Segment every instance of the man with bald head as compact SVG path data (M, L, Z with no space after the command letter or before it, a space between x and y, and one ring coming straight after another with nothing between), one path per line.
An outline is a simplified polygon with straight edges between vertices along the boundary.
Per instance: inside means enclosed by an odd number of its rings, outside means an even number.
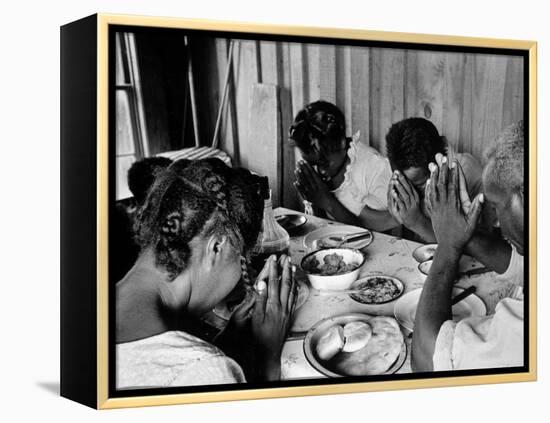
M486 152L486 163L483 173L483 192L472 199L464 198L460 166L456 161L448 162L445 157L439 161L439 165L430 163L431 175L426 188L426 198L438 246L431 269L424 286L417 309L412 345L412 366L415 371L452 370L524 366L523 349L523 313L524 307L522 294L503 299L496 305L495 314L488 316L466 318L457 323L452 321L452 289L458 273L458 262L467 244L472 241L478 220L483 207L493 207L497 216L502 236L511 247L509 263L506 271L499 277L518 285L517 293L522 292L523 280L524 230L524 124L520 122L505 129ZM492 246L486 245L489 254Z

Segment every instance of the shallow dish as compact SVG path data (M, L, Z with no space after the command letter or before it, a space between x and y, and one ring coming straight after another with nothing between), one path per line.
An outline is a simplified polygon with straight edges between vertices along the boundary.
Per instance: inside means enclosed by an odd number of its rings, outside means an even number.
M433 263L433 260L426 260L428 261L421 262L418 266L418 270L425 275L428 275L431 267Z
M329 242L331 237L338 237L347 236L355 234L360 234L368 231L367 229L354 226L344 225L328 225L328 226L317 229L307 234L303 239L304 247L309 251L327 247L322 244ZM344 244L343 247L355 249L362 249L370 245L374 238L372 231L369 237L353 242ZM340 243L336 243L337 246Z
M303 215L297 214L284 214L282 215L275 216L276 221L287 231L293 231L305 225L308 219Z
M482 265L474 259L468 256L463 255L459 260L458 269L458 273L466 273L482 267ZM433 262L433 260L428 260L423 262L418 265L418 270L425 275L428 275Z
M437 244L427 244L419 247L414 250L412 254L413 257L417 262L422 263L433 259L433 257L437 248Z
M356 281L351 285L350 289L363 291L364 292L350 294L350 298L357 302L364 304L384 304L393 301L398 298L403 294L405 288L403 283L395 277L383 275L372 275L360 279ZM390 292L387 292L386 298L382 298L382 293L381 291L385 282L389 282L388 287ZM394 288L391 289L392 284Z
M344 325L348 323L356 321L367 322L375 316L359 313L351 313L343 315L336 316L321 320L312 327L308 332L304 340L304 352L307 360L316 370L326 376L334 378L343 377L347 375L340 374L328 368L325 362L317 358L316 347L319 340L328 329L335 325ZM392 374L396 372L401 368L405 361L407 356L407 350L406 343L403 342L399 355L396 359L383 374Z
M328 248L312 252L304 257L301 262L301 267L307 276L313 288L320 290L344 290L349 288L353 282L357 280L361 267L365 261L365 254L358 250L347 248ZM339 255L346 265L353 265L355 269L342 271L343 273L327 275L320 274L312 270L314 264L323 265L327 256L336 254ZM320 267L314 266L318 269Z

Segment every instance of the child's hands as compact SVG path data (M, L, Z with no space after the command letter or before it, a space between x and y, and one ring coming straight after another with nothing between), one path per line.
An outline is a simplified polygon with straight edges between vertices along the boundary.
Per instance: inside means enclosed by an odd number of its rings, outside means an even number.
M395 219L413 231L417 225L425 218L421 208L421 204L419 196L415 188L402 173L396 170L394 173L390 182L389 191L388 195L391 197L392 201L390 204L390 213L396 213Z
M402 225L403 223L401 216L398 209L396 199L393 194L394 192L394 186L392 182L392 181L388 184L387 197L388 211L398 223Z
M321 178L317 172L312 168L310 164L303 160L298 163L295 173L296 179L294 185L299 194L306 200L310 202L315 206L325 210L329 209L329 202L332 195L326 183Z

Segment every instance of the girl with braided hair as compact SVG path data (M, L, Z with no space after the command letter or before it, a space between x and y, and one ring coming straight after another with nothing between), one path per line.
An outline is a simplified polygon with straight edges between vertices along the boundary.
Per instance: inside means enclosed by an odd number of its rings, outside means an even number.
M148 387L203 385L246 382L242 368L215 346L180 329L182 320L194 319L211 310L233 290L241 278L241 259L253 246L259 234L263 212L263 201L260 195L260 178L243 169L230 169L218 158L187 162L183 167L176 162L157 177L143 205L137 212L135 232L141 252L133 268L116 286L116 385L118 389ZM272 257L258 277L257 292L251 292L235 310L227 327L250 330L262 364L262 377L271 381L280 377L280 355L294 305L296 290L289 258L284 257L278 262Z
M300 150L303 160L299 161L296 170L296 181L294 185L300 196L312 204L314 208L338 221L379 231L384 231L397 227L397 223L388 211L386 191L391 175L390 163L374 149L360 142L358 133L351 138L346 137L345 117L338 107L326 101L316 101L305 106L296 116L290 130L290 139Z

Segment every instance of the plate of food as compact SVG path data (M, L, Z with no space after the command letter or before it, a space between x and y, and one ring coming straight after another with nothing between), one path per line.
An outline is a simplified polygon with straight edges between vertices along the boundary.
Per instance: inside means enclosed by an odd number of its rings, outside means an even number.
M355 249L362 249L371 244L373 240L373 233L367 229L354 226L340 225L330 225L313 231L306 235L303 240L304 246L307 250L316 250L322 248L330 248L343 247ZM357 235L362 237L360 239L350 242L345 241L346 238L353 238Z
M402 296L396 303L394 309L394 313L395 317L401 326L409 332L413 332L417 306L421 295L422 289L416 289ZM453 306L452 311L453 321L457 322L465 318L473 316L485 316L487 312L485 304L477 295L471 294ZM461 293L464 288L453 287L453 297Z
M305 225L308 219L303 215L299 214L283 214L281 215L275 216L276 221L287 231L293 231Z
M315 251L305 256L301 262L301 267L313 287L319 290L341 290L349 288L352 283L357 279L361 267L365 261L365 254L358 250L347 248L328 248Z
M394 300L401 296L405 288L403 283L395 277L383 275L372 275L360 279L356 281L351 285L350 289L357 291L348 295L355 301L364 304L383 304Z
M304 352L307 360L317 371L329 377L360 376L371 375L392 374L398 371L406 360L407 350L403 335L396 320L392 317L382 316L373 316L357 313L353 313L333 317L322 320L313 326L308 332L304 340Z

